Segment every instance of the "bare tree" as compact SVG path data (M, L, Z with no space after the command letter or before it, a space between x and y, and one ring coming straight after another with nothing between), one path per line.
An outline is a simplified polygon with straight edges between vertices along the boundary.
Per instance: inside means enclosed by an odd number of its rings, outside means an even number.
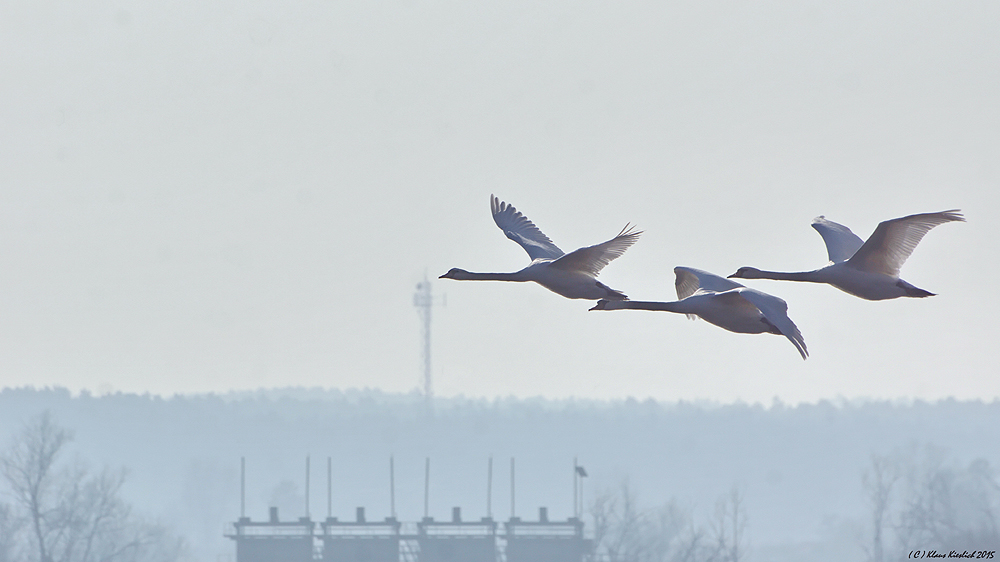
M910 460L906 476L907 492L903 509L898 517L901 536L911 545L918 544L941 545L954 528L951 491L954 474L944 466L944 452L940 449L927 446L923 461Z
M717 500L715 517L712 526L715 553L711 559L728 562L738 562L745 557L745 540L746 517L743 494L738 486L734 484L729 493Z
M900 515L901 524L921 542L943 549L960 549L986 547L1000 543L1000 528L997 521L1000 514L1000 485L994 472L986 459L976 459L967 467L944 466L940 461L926 465L915 470L906 507Z
M888 545L893 544L895 552L908 552L915 549L935 549L940 551L991 548L1000 542L1000 485L995 472L985 459L976 459L966 468L946 464L943 449L926 447L921 457L914 451L907 455L897 455L893 458L873 454L871 466L863 473L862 481L871 509L872 532L870 546L864 548L871 562L902 559L886 554Z
M605 545L612 530L612 514L616 508L616 502L614 494L607 492L596 494L592 501L590 511L593 521L593 538L594 550L603 552L607 550Z
M616 490L599 493L592 501L591 513L594 521L594 542L596 559L609 562L707 562L719 560L705 530L695 526L691 511L681 507L674 499L654 509L640 508L634 491L626 479Z
M957 516L964 536L960 537L958 541L970 544L1000 544L1000 479L987 460L980 458L972 461L959 480L957 490L959 496Z
M15 499L28 513L40 562L51 562L51 545L65 535L54 528L52 521L64 517L63 510L52 504L53 489L56 485L52 472L55 461L61 449L72 437L69 432L55 426L48 411L24 428L0 462L0 468L10 487Z
M900 473L898 463L889 457L872 454L871 465L862 475L862 482L866 497L872 508L871 523L872 527L871 546L863 546L870 562L884 562L884 538L889 516L891 498L893 490L900 477Z
M0 562L13 562L19 559L17 549L16 538L19 533L23 523L17 518L12 507L6 504L0 503Z
M28 530L24 533L15 532L10 535L10 549L18 548L18 535L29 534L21 548L39 562L135 562L152 559L168 561L178 559L181 551L180 541L172 538L159 527L145 523L132 515L129 506L120 499L120 491L126 476L125 471L107 468L93 476L80 461L67 464L58 462L64 449L72 438L72 434L54 423L47 411L26 425L0 460L0 472L8 484L16 508L20 508Z
M700 562L705 560L706 545L705 540L705 531L695 526L690 510L680 507L677 502L672 500L659 508L655 514L657 523L655 530L659 538L657 551L659 555L658 560L674 562Z
M635 494L628 481L624 480L620 485L617 493L608 493L600 494L595 498L592 510L595 522L595 544L599 545L609 562L620 562L646 559L646 553L651 547L649 537L645 536L646 514L637 509Z

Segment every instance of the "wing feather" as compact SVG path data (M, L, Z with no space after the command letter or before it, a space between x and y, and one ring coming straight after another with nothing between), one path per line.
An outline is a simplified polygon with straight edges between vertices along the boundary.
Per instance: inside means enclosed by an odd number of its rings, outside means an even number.
M532 261L541 258L548 259L556 259L564 255L563 251L559 248L526 217L514 207L500 200L491 193L491 211L495 222L508 238L519 244L528 254Z
M678 299L682 300L699 291L722 292L744 286L732 280L705 271L689 267L679 266L674 268L675 276L675 287Z
M612 239L603 243L578 249L563 256L552 262L551 266L570 271L579 271L596 277L603 268L615 259L623 255L626 250L637 241L643 231L636 231L632 225L626 225L620 233Z
M739 289L739 294L758 309L770 323L777 327L782 334L793 344L804 360L808 357L808 351L801 332L787 314L787 303L778 297L747 288Z
M847 263L859 269L898 277L900 269L925 234L935 226L948 222L965 220L958 209L940 212L917 214L881 222L870 237Z
M864 241L845 226L835 222L827 220L823 215L812 220L812 226L822 237L826 245L830 262L837 263L847 261L862 247Z

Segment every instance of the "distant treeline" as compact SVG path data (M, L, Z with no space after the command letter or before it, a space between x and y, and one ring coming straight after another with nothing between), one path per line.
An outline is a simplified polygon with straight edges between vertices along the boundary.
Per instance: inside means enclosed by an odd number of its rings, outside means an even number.
M233 553L222 535L223 525L239 516L239 458L247 459L247 516L262 520L270 505L279 505L283 519L304 515L305 457L311 456L310 515L318 519L327 516L327 458L332 468L332 514L351 518L356 506L366 506L371 518L381 518L389 512L388 457L393 456L396 469L396 510L401 519L416 520L423 515L424 461L431 458L430 515L446 519L455 505L472 519L486 514L488 458L493 457L492 516L503 519L510 515L510 461L516 459L516 514L531 520L544 505L554 519L571 515L573 458L586 467L585 500L628 481L640 501L654 506L675 498L696 512L710 512L720 496L737 485L747 514L747 533L757 545L819 537L834 521L868 517L862 475L876 456L932 448L959 465L982 459L1000 467L1000 402L946 400L935 402L842 401L790 406L776 401L768 406L636 400L613 401L525 399L437 399L431 412L421 396L368 390L285 389L167 397L127 394L75 395L64 389L5 389L0 392L0 440L5 443L27 419L46 411L76 435L72 447L97 463L128 467L129 480L122 492L137 508L169 518L195 548L210 556Z

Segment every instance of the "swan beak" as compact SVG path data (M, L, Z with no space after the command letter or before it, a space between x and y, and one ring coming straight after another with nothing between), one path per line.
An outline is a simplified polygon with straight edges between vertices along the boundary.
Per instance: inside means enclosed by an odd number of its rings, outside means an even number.
M736 278L737 274L738 273L735 273L728 276L726 277L729 279Z

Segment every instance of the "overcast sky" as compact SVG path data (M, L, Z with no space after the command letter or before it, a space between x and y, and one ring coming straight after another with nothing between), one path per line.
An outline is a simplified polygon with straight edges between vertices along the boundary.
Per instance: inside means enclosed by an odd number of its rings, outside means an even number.
M409 391L421 383L420 324L412 294L426 272L446 304L433 310L433 382L440 395L688 399L800 402L842 398L994 398L1000 396L995 357L1000 302L981 282L1000 274L1000 237L990 223L1000 201L1000 5L995 2L578 2L276 1L76 2L5 1L0 14L0 386L34 385L168 394L295 385ZM672 267L682 264L726 275L745 265L777 270L807 270L825 265L827 252L809 221L822 213L866 238L881 220L960 207L968 219L931 230L903 268L902 278L939 296L871 303L820 285L758 280L746 284L784 298L812 353L805 363L784 337L735 334L673 314L636 311L588 312L591 302L565 299L534 284L437 280L449 268L510 272L527 265L527 255L495 226L488 211L491 192L518 207L565 251L610 239L630 220L646 231L638 243L604 270L600 280L638 300L674 300Z

